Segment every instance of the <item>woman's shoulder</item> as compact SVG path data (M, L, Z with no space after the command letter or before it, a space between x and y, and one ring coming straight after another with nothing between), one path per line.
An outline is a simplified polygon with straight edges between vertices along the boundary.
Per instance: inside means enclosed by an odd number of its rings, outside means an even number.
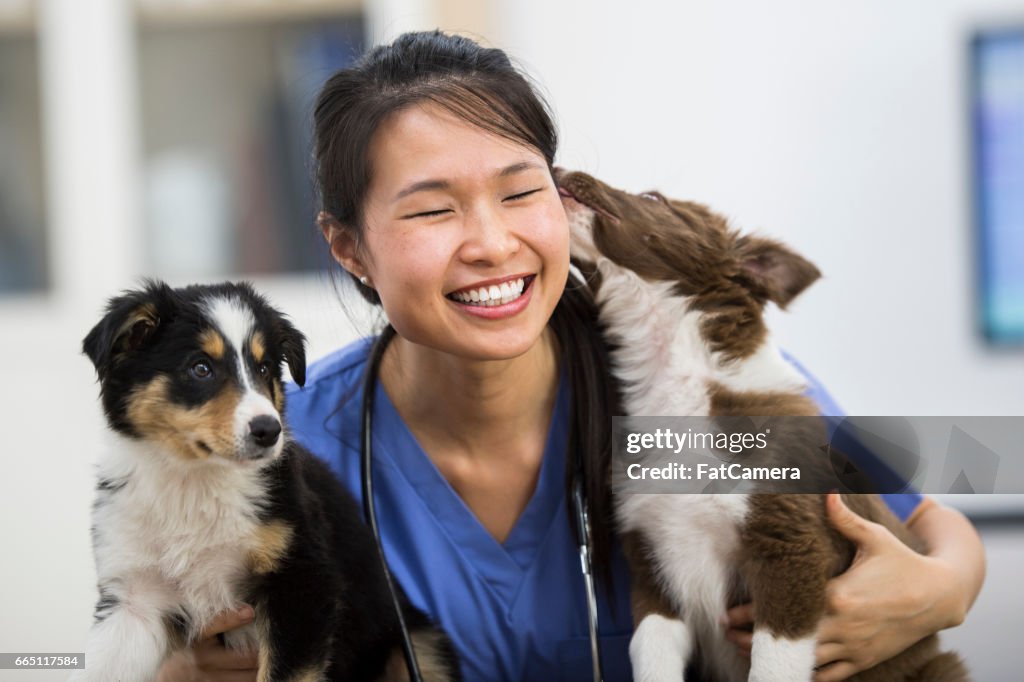
M362 384L363 370L375 337L366 337L358 339L310 364L307 371L305 384L301 387L292 382L285 384L285 403L286 419L290 429L299 441L314 451L318 450L317 442L322 436L336 441L346 416L358 407Z
M376 337L371 336L357 339L338 349L314 361L307 367L306 382L301 389L293 384L289 384L289 390L304 390L311 387L320 387L325 384L334 385L340 380L345 380L352 375L361 376L361 370L367 359L373 343Z

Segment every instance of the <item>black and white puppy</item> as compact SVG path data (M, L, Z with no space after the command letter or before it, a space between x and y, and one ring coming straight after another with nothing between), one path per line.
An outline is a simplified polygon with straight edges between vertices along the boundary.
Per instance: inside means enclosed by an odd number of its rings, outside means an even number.
M406 680L399 626L372 538L354 501L326 465L292 441L282 420L284 402L280 368L284 361L299 386L305 378L304 336L246 283L174 288L154 282L111 300L105 315L84 340L83 349L98 370L103 408L115 442L101 457L93 521L93 543L100 596L87 646L86 667L72 679L129 682L152 680L169 653L192 642L216 613L248 602L255 607L254 623L224 635L227 647L259 651L259 680ZM459 677L453 651L448 638L406 600L405 611L425 679L448 680Z

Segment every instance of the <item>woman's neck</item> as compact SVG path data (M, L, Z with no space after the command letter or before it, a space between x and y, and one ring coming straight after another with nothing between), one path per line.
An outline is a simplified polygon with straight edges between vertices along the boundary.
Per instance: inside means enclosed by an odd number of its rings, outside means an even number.
M497 361L481 361L467 360L395 337L386 351L381 363L380 380L393 404L414 434L433 443L445 442L454 450L474 458L490 457L524 442L536 442L538 435L546 436L558 385L557 343L549 327L526 353L514 358Z

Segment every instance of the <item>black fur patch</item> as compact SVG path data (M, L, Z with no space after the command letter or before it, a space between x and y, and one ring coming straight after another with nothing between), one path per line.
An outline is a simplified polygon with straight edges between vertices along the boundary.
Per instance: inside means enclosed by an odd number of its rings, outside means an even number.
M116 596L104 587L100 587L100 597L95 607L94 614L94 622L99 623L106 619L119 606L120 602Z

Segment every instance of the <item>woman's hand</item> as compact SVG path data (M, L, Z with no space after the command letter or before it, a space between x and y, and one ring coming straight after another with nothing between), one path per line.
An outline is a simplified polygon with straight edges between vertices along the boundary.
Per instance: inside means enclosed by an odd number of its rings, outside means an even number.
M256 652L238 653L225 648L218 639L218 635L250 623L254 617L253 609L247 605L235 611L225 611L215 616L190 650L174 654L163 665L157 677L157 682L252 682L257 679L258 659Z
M838 494L829 494L826 506L830 522L844 535L857 544L857 553L849 570L829 581L826 588L826 612L817 634L815 682L836 682L871 667L899 653L925 636L960 623L977 593L983 574L983 550L978 549L982 568L975 585L975 573L946 560L943 553L918 554L905 545L883 526L864 519L847 508ZM738 645L742 654L750 656L754 607L746 603L727 612L728 625L727 638ZM966 535L961 541L970 542Z
M826 588L826 614L819 627L817 637L815 682L836 682L873 666L896 655L926 636L962 622L969 606L968 589L962 582L955 568L940 558L919 554L904 544L882 525L868 521L850 510L835 492L828 496L826 507L832 526L858 545L857 553L849 570L829 581Z

